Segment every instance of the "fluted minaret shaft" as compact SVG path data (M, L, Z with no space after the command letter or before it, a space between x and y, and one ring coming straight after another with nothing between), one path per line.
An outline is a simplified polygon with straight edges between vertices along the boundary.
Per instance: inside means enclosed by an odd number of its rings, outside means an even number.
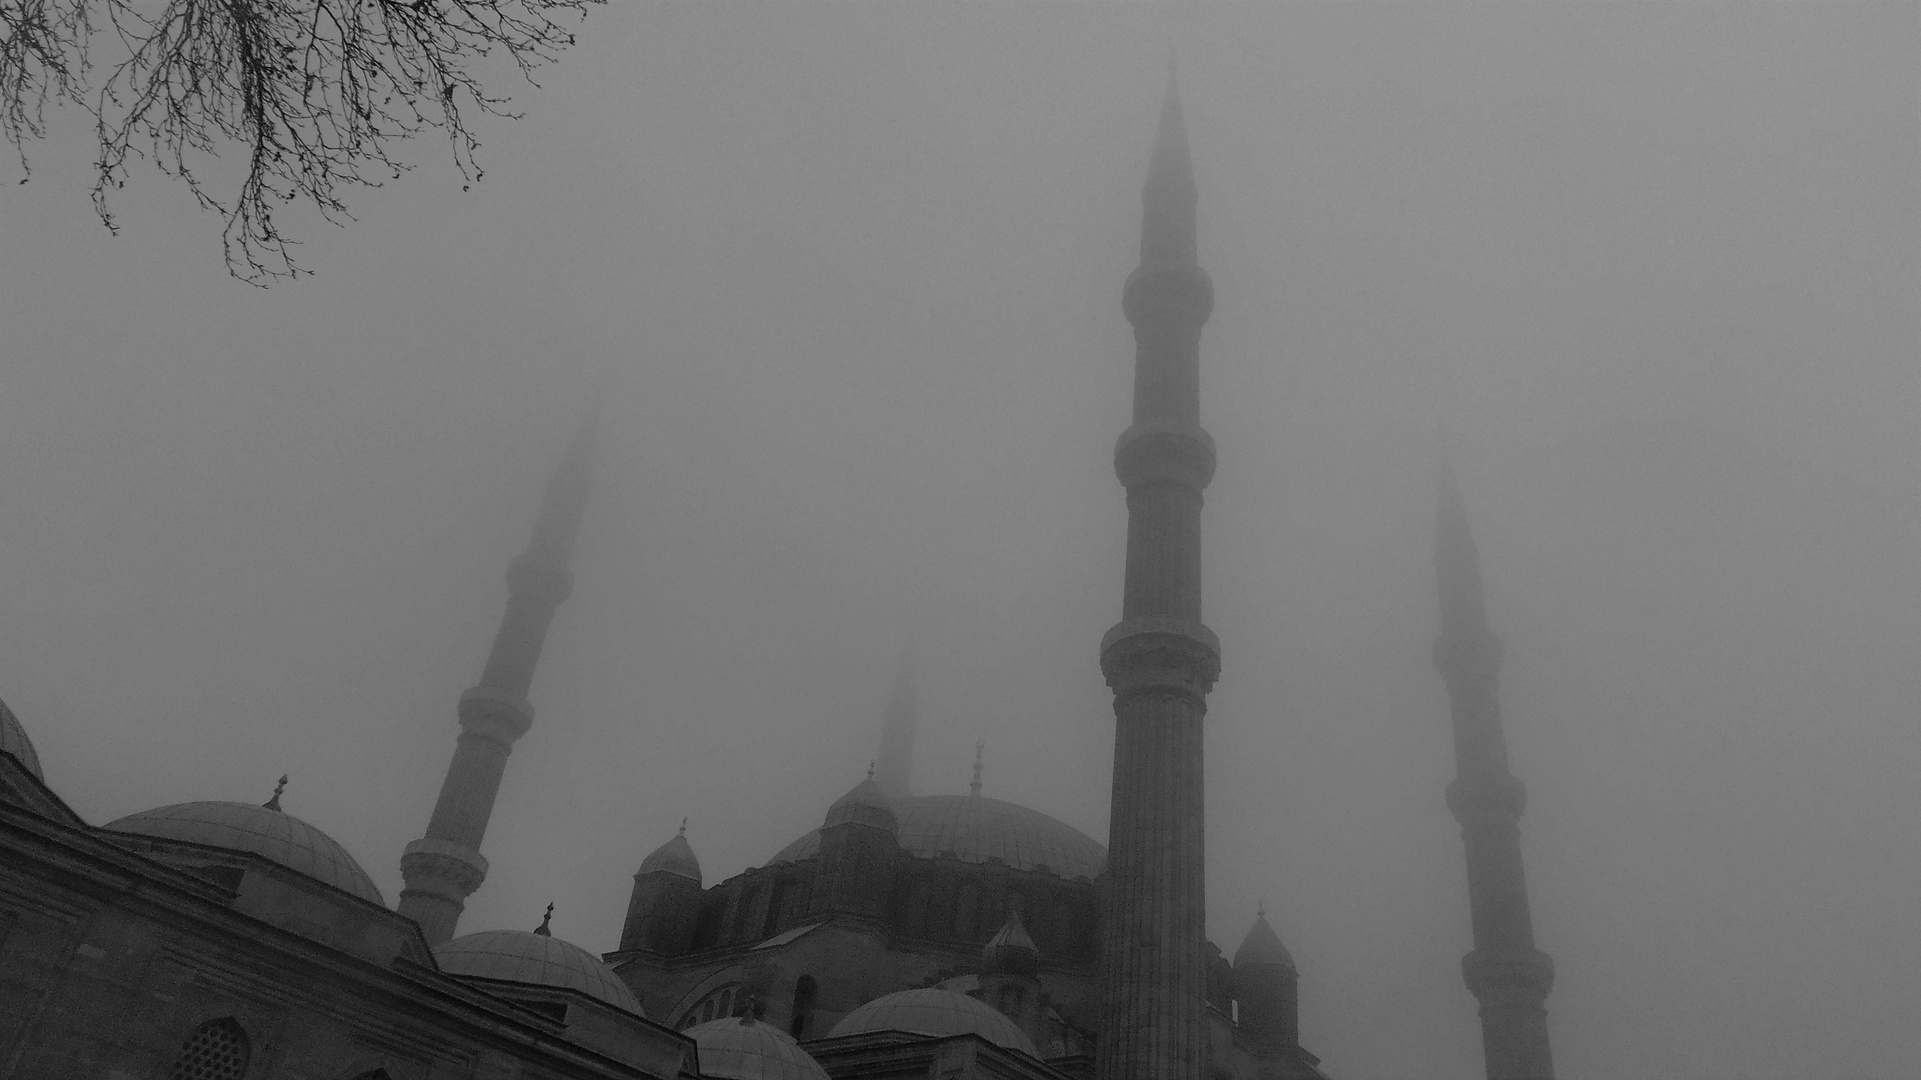
M530 728L534 713L526 698L554 611L571 593L573 580L569 564L586 498L592 456L594 419L591 415L570 446L566 459L550 480L528 549L509 564L507 606L478 684L463 693L457 708L461 734L424 836L407 845L401 862L404 884L398 911L419 923L430 947L452 939L465 900L485 879L488 867L479 850L512 746Z
M907 797L910 792L917 719L917 709L910 662L904 662L895 679L886 708L876 762L875 782L889 798Z
M1144 192L1141 260L1124 289L1124 311L1134 328L1137 348L1133 422L1115 447L1116 473L1126 490L1129 520L1122 620L1104 636L1102 670L1115 695L1116 735L1109 852L1105 884L1096 1080L1200 1080L1206 1057L1205 1000L1202 719L1219 666L1218 642L1201 620L1200 509L1216 461L1212 439L1199 425L1198 341L1212 304L1212 282L1196 262L1196 194L1178 93L1171 75Z
M1447 788L1447 803L1461 825L1465 851L1474 947L1463 959L1464 980L1479 1002L1488 1080L1551 1080L1553 1073L1544 1002L1554 980L1551 959L1535 947L1517 826L1525 805L1525 787L1510 773L1499 707L1497 679L1502 655L1501 643L1489 626L1482 595L1479 561L1451 470L1443 459L1436 557L1442 626L1433 657L1446 682L1451 704L1457 777Z

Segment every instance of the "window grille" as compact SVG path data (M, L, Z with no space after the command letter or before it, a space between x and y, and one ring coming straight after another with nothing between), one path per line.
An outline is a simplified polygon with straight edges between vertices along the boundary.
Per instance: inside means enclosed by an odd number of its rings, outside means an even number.
M183 1045L170 1074L170 1080L241 1080L246 1072L250 1056L250 1048L245 1032L233 1018L227 1017L205 1022L195 1029Z

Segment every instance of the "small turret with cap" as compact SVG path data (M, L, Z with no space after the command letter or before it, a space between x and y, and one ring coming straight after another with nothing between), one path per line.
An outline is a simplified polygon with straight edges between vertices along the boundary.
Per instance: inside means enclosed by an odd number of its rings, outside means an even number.
M687 837L687 819L683 817L677 834L648 854L642 861L636 874L619 946L621 951L643 950L666 956L680 955L691 948L702 888L702 870Z

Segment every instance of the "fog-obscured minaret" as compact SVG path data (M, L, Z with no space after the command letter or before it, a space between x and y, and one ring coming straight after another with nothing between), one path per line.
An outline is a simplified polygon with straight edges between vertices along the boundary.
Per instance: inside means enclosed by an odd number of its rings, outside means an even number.
M917 719L911 656L903 660L895 678L886 708L876 762L875 782L890 799L900 799L910 794Z
M1525 787L1510 771L1498 699L1498 672L1502 657L1501 642L1489 626L1482 591L1480 564L1450 464L1443 452L1437 531L1436 569L1440 595L1441 633L1434 646L1434 662L1446 681L1450 702L1458 777L1447 787L1447 804L1461 825L1465 849L1474 949L1463 958L1464 981L1479 1003L1488 1080L1551 1080L1553 1073L1544 1002L1554 980L1551 959L1535 947L1517 826L1526 803Z
M461 695L457 708L461 734L424 836L406 846L401 862L404 884L398 911L417 921L431 947L452 939L465 900L484 881L489 866L479 850L513 743L530 728L534 714L527 697L551 618L572 591L573 579L569 565L586 499L597 411L589 414L548 485L528 549L509 564L507 606L479 682Z
M1104 873L1096 1080L1201 1080L1206 1057L1205 1002L1202 721L1220 663L1217 639L1201 622L1200 510L1216 462L1213 441L1199 424L1198 340L1213 303L1211 281L1197 263L1196 193L1179 95L1170 58L1169 80L1144 190L1140 264L1126 282L1122 305L1136 337L1133 421L1115 446L1115 470L1127 493L1128 531L1122 619L1102 639L1101 667L1114 696L1116 731L1109 853Z

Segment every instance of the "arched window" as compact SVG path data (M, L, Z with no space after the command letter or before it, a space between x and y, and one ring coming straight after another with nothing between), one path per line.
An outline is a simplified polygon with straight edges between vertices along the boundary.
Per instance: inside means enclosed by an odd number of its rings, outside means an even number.
M711 991L687 1010L680 1020L679 1027L685 1029L714 1019L737 1015L748 1003L746 996L738 994L740 984L729 984Z
M811 1017L818 991L816 980L810 975L803 974L796 982L789 1030L789 1034L797 1040L804 1038L807 1025Z
M242 1080L249 1064L250 1046L244 1030L231 1016L203 1022L188 1037L175 1060L169 1080Z

